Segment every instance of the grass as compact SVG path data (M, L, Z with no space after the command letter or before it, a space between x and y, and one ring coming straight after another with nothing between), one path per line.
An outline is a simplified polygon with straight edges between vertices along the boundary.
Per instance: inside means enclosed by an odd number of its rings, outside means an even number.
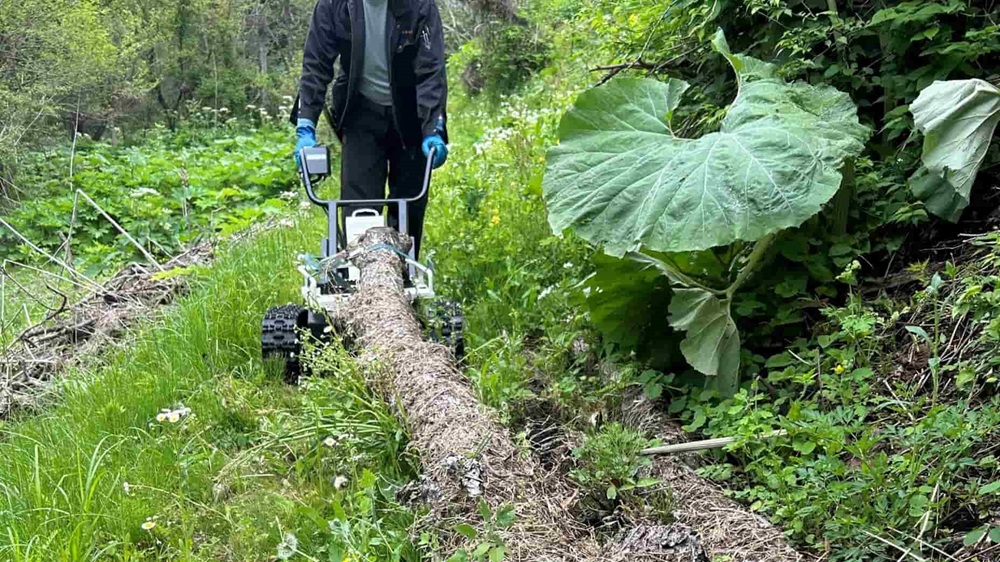
M98 367L69 374L52 403L35 415L0 425L0 559L20 561L83 560L259 560L276 551L287 532L294 532L300 549L319 554L332 549L384 555L390 547L375 536L405 535L413 515L395 505L385 491L391 483L409 480L415 469L404 454L405 432L337 350L328 350L320 360L336 376L312 382L300 392L284 388L276 371L259 360L259 321L267 307L295 299L294 257L312 238L312 227L300 225L264 233L250 243L225 248L215 265L195 274L192 294L134 336L134 340L104 357ZM350 511L356 523L349 533L334 534L329 521L346 520ZM163 409L191 411L176 423L156 421Z

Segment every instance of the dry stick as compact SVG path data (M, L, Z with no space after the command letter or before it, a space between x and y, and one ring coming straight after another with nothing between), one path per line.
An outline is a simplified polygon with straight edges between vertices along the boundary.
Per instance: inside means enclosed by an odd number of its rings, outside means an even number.
M914 540L923 546L943 556L949 560L957 561L958 559L953 556L918 537L914 537L893 527L889 527L890 530L903 536Z
M917 542L922 542L922 538L926 531L929 523L929 521L933 508L929 508L924 514L919 528L919 532L916 538ZM933 504L936 500L939 490L940 483L936 484L929 502ZM909 555L912 550L912 547L908 547L906 551L900 557L897 562L902 562Z
M98 292L103 291L104 287L92 279L77 271L72 266L43 250L33 243L6 221L0 217L0 226L4 226L18 237L18 238L32 249L57 265L59 265L74 273L91 284L92 288L95 288Z
M6 259L0 265L0 272L6 271L8 264L14 265L31 271L63 281L82 289L87 289L87 287L73 280L48 271L13 260Z
M649 448L643 450L640 454L644 456L677 454L682 453L703 451L708 450L722 448L736 442L736 438L730 437L714 439ZM787 430L778 430L762 435L756 439L764 440L787 435Z
M145 256L147 260L161 272L165 271L164 269L146 249L134 239L131 235L88 195L80 188L75 191L80 195L103 216Z
M902 552L906 555L920 562L926 562L926 559L904 548L889 540L874 534L866 530L862 530L862 532L870 537L875 539Z

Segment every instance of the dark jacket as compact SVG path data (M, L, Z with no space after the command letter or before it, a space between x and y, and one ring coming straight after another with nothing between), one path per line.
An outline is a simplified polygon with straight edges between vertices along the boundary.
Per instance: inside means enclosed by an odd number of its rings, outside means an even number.
M388 0L388 38L390 81L393 103L393 116L404 143L410 146L419 146L425 136L440 134L447 143L446 118L447 86L443 31L440 15L434 0ZM324 109L327 90L333 78L335 61L339 56L341 70L333 84L332 120L336 134L341 135L345 118L358 103L360 80L363 67L365 31L363 0L319 0L314 11L305 47L299 95L292 113L293 124L300 117L317 123Z

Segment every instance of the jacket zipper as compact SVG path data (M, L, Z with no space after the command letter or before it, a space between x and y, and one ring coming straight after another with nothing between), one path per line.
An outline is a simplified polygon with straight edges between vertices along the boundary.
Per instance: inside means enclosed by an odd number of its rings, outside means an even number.
M407 144L403 132L400 127L397 112L396 94L394 84L393 74L394 58L400 25L391 10L391 7L387 6L388 13L390 17L386 27L390 27L389 39L387 43L388 56L387 60L391 98L391 111L393 120L393 124L400 138L403 150L407 150Z
M353 68L355 66L352 61L352 72L348 77L348 91L344 108L340 116L337 126L338 130L342 129L350 106L350 102L353 95L353 78L352 74L356 74L357 70ZM347 0L347 4L349 16L349 25L351 32L352 54L352 59L355 57L354 51L358 47L354 43L354 38L356 37L355 16L354 0Z

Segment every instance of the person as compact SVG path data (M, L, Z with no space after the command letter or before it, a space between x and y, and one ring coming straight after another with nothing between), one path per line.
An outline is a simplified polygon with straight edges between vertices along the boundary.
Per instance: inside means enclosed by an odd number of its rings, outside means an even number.
M325 108L327 90L333 81L331 123L341 144L341 198L345 200L384 199L387 181L390 198L412 198L421 193L427 159L434 148L433 168L441 167L448 158L447 106L447 82L443 27L435 0L319 0L315 7L304 49L299 94L291 112L297 133L296 162L301 149L317 145L316 125ZM408 232L419 254L427 197L408 207ZM389 224L397 228L396 208L390 207ZM334 63L339 57L341 70L334 82Z

